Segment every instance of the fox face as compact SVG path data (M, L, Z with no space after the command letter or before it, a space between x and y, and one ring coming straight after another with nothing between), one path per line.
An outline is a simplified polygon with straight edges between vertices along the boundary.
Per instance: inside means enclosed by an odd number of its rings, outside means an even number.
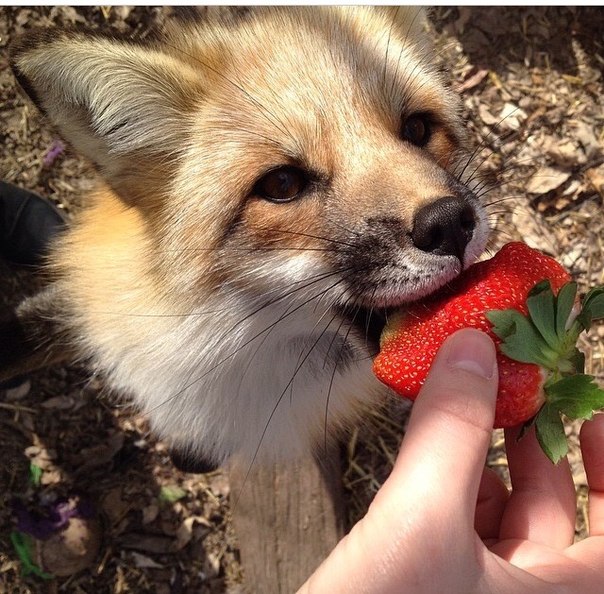
M432 63L430 47L423 33L423 13L417 9L315 7L259 9L238 22L179 23L157 40L146 45L76 32L34 32L13 46L11 64L20 84L70 143L96 166L102 180L88 207L52 248L49 267L56 280L47 291L23 303L0 331L22 345L0 360L0 376L7 376L68 355L85 359L116 389L131 396L148 415L158 433L189 458L221 463L235 453L246 458L285 456L319 448L368 405L375 406L386 390L372 377L371 364L388 311L431 294L475 260L485 247L488 229L484 210L463 177L468 160L458 101Z

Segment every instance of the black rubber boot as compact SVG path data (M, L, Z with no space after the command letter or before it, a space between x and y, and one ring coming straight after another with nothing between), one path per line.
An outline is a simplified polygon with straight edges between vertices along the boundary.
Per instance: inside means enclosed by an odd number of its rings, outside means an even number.
M63 214L49 201L35 194L8 183L0 181L0 257L11 263L21 265L36 265L40 264L52 237L60 231L66 225L66 220Z

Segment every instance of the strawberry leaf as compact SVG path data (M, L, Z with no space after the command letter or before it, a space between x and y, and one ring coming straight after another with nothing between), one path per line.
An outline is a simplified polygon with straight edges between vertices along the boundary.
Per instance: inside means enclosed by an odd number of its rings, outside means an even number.
M568 282L559 291L556 300L556 332L560 340L564 339L566 332L566 326L574 304L577 292L577 284L573 282Z
M599 286L590 290L583 300L583 305L581 313L577 317L577 321L582 325L585 330L589 330L591 326L592 320L604 318L604 286Z
M491 310L486 312L485 315L492 324L492 330L500 339L504 340L515 332L515 327L514 314L520 314L515 310L509 309L507 310Z
M568 450L568 446L563 424L559 413L554 406L546 403L541 409L536 418L535 426L536 430L536 436L542 449L551 461L555 464L567 454Z
M506 355L512 359L522 362L538 364L548 368L554 368L557 356L548 346L537 329L530 320L514 309L492 310L486 313L486 317L493 325L492 331L503 341L499 348Z
M526 302L532 323L539 331L542 337L552 349L558 350L560 341L556 329L556 308L555 299L549 280L545 280L535 285L530 292Z
M593 412L604 408L604 391L596 383L594 378L590 375L579 374L565 377L545 387L548 404L571 419L591 419Z

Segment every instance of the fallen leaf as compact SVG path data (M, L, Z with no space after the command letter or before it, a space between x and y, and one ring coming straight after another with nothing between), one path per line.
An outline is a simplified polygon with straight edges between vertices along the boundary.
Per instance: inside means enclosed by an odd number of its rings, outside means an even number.
M457 92L461 93L476 87L488 76L489 72L487 69L480 69L475 72L466 78L463 82L455 86Z
M54 462L56 455L54 451L51 451L41 446L33 445L25 448L24 452L25 456L29 458L30 463L34 464L44 470L54 467Z
M527 119L527 114L518 106L511 103L505 103L504 106L499 114L499 124L503 129L514 130L518 130L520 127L522 122Z
M170 503L174 503L183 498L187 495L187 492L177 485L163 485L160 490L159 497L159 501Z
M514 203L512 211L512 223L514 227L520 234L524 242L531 247L549 254L557 254L557 243L553 240L551 232L542 215L533 211L522 204Z
M568 139L561 140L551 137L546 137L543 142L543 150L550 158L554 160L556 164L565 168L569 168L583 164L587 161L584 151L578 148L572 140Z
M128 512L132 507L131 503L124 498L123 490L119 485L109 491L103 498L101 502L101 508L109 520L111 525L116 525Z
M13 387L5 389L4 395L4 399L9 402L14 402L22 399L29 394L31 387L31 380L26 380Z
M147 552L157 554L165 554L173 552L174 543L172 538L168 537L137 533L129 533L123 535L120 539L121 546L124 548Z
M48 399L42 403L41 402L41 407L46 409L67 410L73 408L75 402L74 398L67 396L57 396Z
M483 122L488 126L492 126L498 123L500 119L492 114L491 113L486 105L482 104L478 108L479 115Z
M47 470L43 473L40 481L41 485L46 485L60 484L64 480L63 474L60 469L55 469L51 470Z
M142 522L144 525L153 522L157 518L159 511L159 506L154 503L144 507L142 511Z
M602 148L595 134L592 126L590 126L584 122L579 121L571 123L574 129L574 134L582 146L588 160L602 153Z
M540 195L545 194L559 187L567 181L570 177L570 173L566 172L550 167L543 167L538 170L528 181L525 189L528 193Z
M600 194L600 196L604 197L604 163L598 167L592 168L587 170L585 174L592 187Z
M176 550L180 550L186 546L191 540L193 536L193 528L195 524L201 524L208 529L212 526L204 516L188 516L181 524L176 533L175 546L174 544Z
M77 23L86 23L86 19L80 14L77 11L74 7L68 6L54 6L51 11L49 16L51 20L56 20L58 16L64 21L73 25Z
M131 551L130 554L135 566L139 568L162 568L165 566L158 563L149 557L135 551Z
M73 456L73 463L81 465L78 469L79 473L89 469L108 464L118 452L122 449L124 442L124 434L120 431L115 431L109 435L105 442L89 448L85 448Z

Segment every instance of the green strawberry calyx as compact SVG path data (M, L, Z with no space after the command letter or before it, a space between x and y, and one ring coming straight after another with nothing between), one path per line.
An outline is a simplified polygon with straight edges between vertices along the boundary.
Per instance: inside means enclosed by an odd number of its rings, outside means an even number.
M584 356L576 346L580 333L590 329L593 320L604 318L604 286L595 287L586 294L580 312L576 306L577 286L573 281L565 284L555 296L548 279L536 284L530 292L526 301L528 312L527 317L515 309L493 310L486 313L486 317L492 324L492 331L503 341L499 346L500 351L511 359L540 366L548 374L544 386L545 402L535 416L526 423L521 436L529 425L535 424L536 435L542 449L554 464L567 454L568 446L563 424L562 415L570 420L591 419L595 411L604 409L604 390L598 387L594 377L584 373Z

